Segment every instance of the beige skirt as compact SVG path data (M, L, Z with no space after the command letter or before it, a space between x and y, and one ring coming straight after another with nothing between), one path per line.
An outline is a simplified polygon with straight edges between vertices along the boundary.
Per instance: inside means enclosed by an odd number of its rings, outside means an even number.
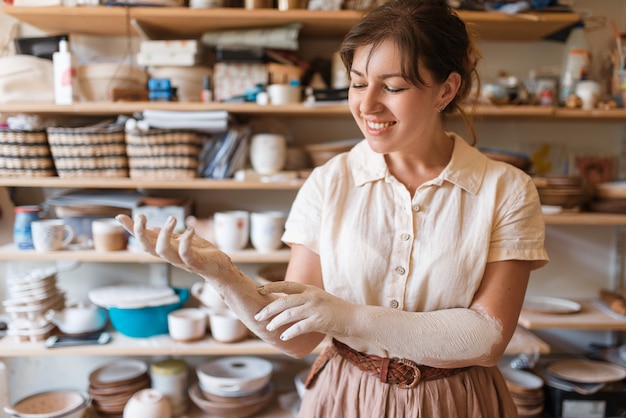
M300 407L299 418L397 418L405 417L426 418L517 418L518 414L504 380L497 367L474 367L449 377L421 382L414 389L403 389L395 385L380 382L378 378L363 372L340 356L337 355L330 359L318 374L306 393Z

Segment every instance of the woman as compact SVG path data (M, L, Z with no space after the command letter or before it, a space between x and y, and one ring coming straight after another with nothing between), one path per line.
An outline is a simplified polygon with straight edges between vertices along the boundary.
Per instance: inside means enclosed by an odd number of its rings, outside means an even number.
M175 222L169 219L161 231L145 228L144 217L134 224L127 216L119 219L150 252L209 281L254 333L292 356L301 357L310 353L326 335L334 341L320 356L310 372L301 417L516 417L516 409L496 366L514 332L531 270L545 265L544 228L537 192L529 176L507 164L489 160L457 135L444 130L444 114L456 111L470 92L478 58L464 24L442 0L392 0L369 14L346 36L340 52L350 76L349 107L366 140L312 172L294 201L283 238L292 248L285 282L272 283L259 288L230 262L227 256L189 230L180 236L172 233Z

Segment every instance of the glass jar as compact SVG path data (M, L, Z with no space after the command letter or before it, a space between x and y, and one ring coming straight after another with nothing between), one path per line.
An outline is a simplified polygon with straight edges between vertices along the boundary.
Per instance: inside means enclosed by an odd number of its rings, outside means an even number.
M158 391L169 398L174 416L180 416L186 412L188 405L187 397L188 369L188 365L184 360L172 359L167 359L151 364L150 371L152 388Z
M14 208L15 217L14 221L13 238L14 242L19 249L34 249L31 230L31 222L40 219L41 207L34 205L29 206L18 206Z

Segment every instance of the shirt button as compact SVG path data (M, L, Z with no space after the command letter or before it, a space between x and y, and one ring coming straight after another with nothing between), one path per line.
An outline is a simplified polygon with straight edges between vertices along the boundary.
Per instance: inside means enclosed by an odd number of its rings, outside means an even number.
M406 272L405 268L400 266L399 266L395 268L395 272L400 275L404 275Z
M411 235L407 233L403 233L402 235L401 233L401 239L404 241L408 241L411 237Z
M412 210L415 212L419 212L421 209L420 205L415 204L415 205L412 206Z
M398 308L399 304L400 303L396 300L392 300L390 303L390 307L395 308L393 309Z

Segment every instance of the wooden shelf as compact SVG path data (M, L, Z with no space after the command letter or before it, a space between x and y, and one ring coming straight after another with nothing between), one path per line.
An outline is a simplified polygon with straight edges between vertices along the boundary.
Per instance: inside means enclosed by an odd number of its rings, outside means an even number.
M67 355L148 356L159 355L184 356L194 356L231 355L235 352L239 355L269 355L282 354L279 350L257 338L252 338L236 343L218 343L209 336L197 341L186 343L174 341L167 335L162 335L146 338L132 338L121 334L115 331L109 331L112 336L111 342L105 345L90 345L70 347L61 347L49 349L45 348L42 342L21 342L14 336L8 336L0 339L0 356L6 357ZM550 346L526 329L518 326L510 343L505 350L505 354L512 355L523 353L536 348L541 354L549 354ZM330 340L325 340L312 352L320 353Z
M273 105L261 106L254 103L213 103L191 102L80 102L69 105L56 105L52 103L10 103L0 104L0 114L17 114L22 113L31 114L72 116L77 115L112 116L124 114L128 115L146 110L192 111L225 110L233 114L246 117L257 116L294 116L310 118L352 118L347 104L328 103L311 106L302 103L285 105ZM556 108L547 106L511 105L500 106L478 105L476 106L466 106L466 110L480 120L480 118L519 118L540 119L544 118L572 120L626 121L626 109L602 110L576 110Z
M622 226L626 225L626 214L615 214L592 212L581 212L579 213L564 213L552 215L544 215L544 218L546 225L583 225L606 226Z
M609 315L601 310L596 304L596 300L583 300L578 302L582 305L582 309L579 313L562 315L556 314L541 314L522 310L518 324L529 330L552 329L562 329L588 331L626 331L626 320L617 318Z
M51 261L72 261L87 262L110 263L163 263L162 260L144 252L132 251L99 252L94 250L67 250L43 252L38 252L34 250L19 250L15 244L7 244L0 247L0 261L26 261L30 260ZM247 249L240 251L230 252L229 255L234 263L288 263L291 252L286 248L280 250L268 253L262 253L252 249Z
M61 6L41 7L19 7L4 5L3 12L50 34L67 33L78 33L90 35L111 36L137 35L129 22L136 21L149 36L159 39L187 39L199 37L205 32L244 28L280 26L295 22L302 23L301 37L330 38L341 38L362 16L362 11L346 10L337 11L301 10L279 11L275 9L263 9L249 10L238 8L191 9L184 7L65 7ZM524 13L513 15L495 12L459 11L459 15L478 36L480 40L536 41L575 24L581 18L575 13Z
M299 180L284 182L273 182L239 181L228 179L222 180L200 179L170 180L138 180L127 178L113 178L109 179L93 178L64 178L54 177L22 178L0 177L0 186L11 187L64 188L123 189L157 189L210 190L298 190L301 186L303 181Z

